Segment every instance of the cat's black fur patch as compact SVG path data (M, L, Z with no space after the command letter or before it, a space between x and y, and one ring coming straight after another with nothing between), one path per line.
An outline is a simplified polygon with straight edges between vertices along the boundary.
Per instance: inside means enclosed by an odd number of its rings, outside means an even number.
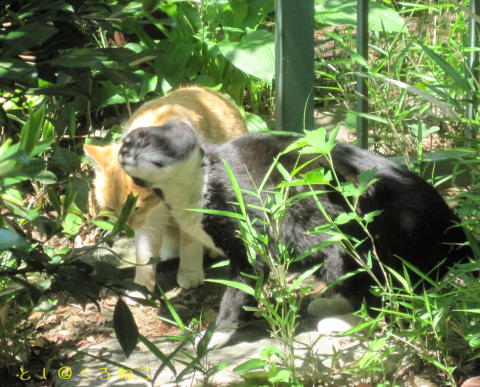
M407 260L423 272L428 273L434 278L444 275L448 267L473 255L471 248L462 245L467 241L462 228L454 226L459 220L435 189L417 175L380 156L347 144L338 144L331 153L336 173L340 180L355 182L360 173L375 169L378 181L368 188L359 199L357 209L360 216L375 210L383 211L367 226L375 248L382 262L402 273L399 256ZM204 146L203 169L207 175L207 185L203 190L203 208L224 211L235 211L236 198L222 160L229 164L241 188L252 191L252 178L257 185L262 180L276 156L292 143L294 137L249 133L224 144ZM293 205L285 215L278 239L270 234L270 248L274 251L279 240L290 247L293 257L328 239L329 235L308 233L312 228L327 223L311 197ZM245 247L239 237L237 223L232 218L203 214L203 227L213 240L230 258L231 279L254 285L252 278L244 277L241 273L266 272L266 266L258 257L256 267L252 268L248 262ZM345 274L357 270L358 265L339 244L333 244L300 261L299 265L307 266L323 262L322 268L316 272L317 277L330 284ZM248 316L242 307L255 302L252 298L238 289L228 287L223 297L216 326L225 327L237 324ZM373 281L367 273L360 273L341 282L334 289L351 301L354 307L358 307L365 298L370 305L378 304L378 300L370 295L369 288ZM191 152L191 135L183 137L163 137L164 143L157 141L152 146L148 145L149 154L164 151L168 153L172 150L180 161L185 156L177 153L183 148L187 153ZM340 226L341 232L364 241L356 250L365 262L373 247L372 242L357 223L352 221ZM348 210L344 198L334 190L318 196L330 218L334 218ZM281 157L280 162L290 172L298 160L298 153L291 152ZM282 181L282 176L275 170L265 187L268 191ZM249 217L263 219L262 213L250 206ZM132 133L127 136L126 146L141 140ZM373 259L373 271L382 281L383 277L379 267ZM251 195L244 195L244 201L249 204L260 204ZM304 192L306 187L291 187L291 195ZM320 160L309 165L308 169L312 169L326 164ZM267 232L261 222L255 222L261 233ZM198 139L193 147L199 147Z
M373 237L377 253L383 262L401 273L401 262L397 256L407 259L426 274L443 262L434 273L429 274L434 278L442 276L451 265L473 255L469 247L460 246L467 241L463 229L454 225L460 221L435 189L420 177L385 158L350 145L338 144L332 153L336 173L341 180L355 180L358 174L375 168L378 181L361 196L358 206L358 213L362 215L375 210L383 211L369 226L369 232ZM242 188L252 191L251 176L257 185L266 173L276 155L286 148L294 139L287 136L270 136L258 134L247 134L223 145L206 147L206 166L208 186L204 198L204 208L226 211L235 211L232 207L236 199L223 165L223 159L229 164ZM282 242L289 244L295 256L327 239L327 235L305 233L326 222L312 199L306 199L291 207L282 223ZM245 248L238 236L236 220L205 214L203 221L204 228L218 246L222 248L231 261L231 274L234 280L253 283L239 272L253 273L247 261ZM330 283L347 273L356 270L358 266L339 244L329 246L301 261L299 265L307 266L321 262L325 264L316 274L321 280ZM255 302L244 293L234 288L227 288L221 304L217 325L221 327L236 324L247 316L242 306ZM358 307L365 298L370 305L378 305L378 301L367 291L373 282L368 274L360 273L342 282L334 289L351 301L354 307ZM347 210L344 199L335 191L318 196L328 214L334 219ZM363 240L367 236L356 222L350 222L339 227L346 234ZM299 155L294 152L283 156L280 161L287 170L291 170ZM368 238L357 250L365 261L372 246ZM280 174L274 174L265 188L272 188L282 180ZM250 207L250 217L262 219L262 214ZM257 271L267 270L261 259L257 259ZM244 200L251 204L260 204L249 195L244 195ZM374 273L383 280L379 266L374 263ZM306 187L293 187L290 195L298 193ZM262 228L261 222L257 222L257 227ZM273 250L276 241L271 240Z

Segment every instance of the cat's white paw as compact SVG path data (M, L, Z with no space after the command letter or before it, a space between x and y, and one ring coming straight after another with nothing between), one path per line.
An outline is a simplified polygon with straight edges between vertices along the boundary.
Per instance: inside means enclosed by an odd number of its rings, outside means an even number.
M208 349L213 349L222 347L229 342L236 330L232 328L228 328L230 329L225 329L219 330L214 332L208 344ZM198 345L199 341L204 337L205 331L203 331L200 336L196 337L195 344Z
M177 277L177 281L178 285L185 289L189 289L198 287L199 285L203 284L204 280L204 274L203 270L193 271L189 271L183 270L178 272Z
M218 259L225 256L225 255L220 249L216 248L207 248L207 253L209 258L214 259Z

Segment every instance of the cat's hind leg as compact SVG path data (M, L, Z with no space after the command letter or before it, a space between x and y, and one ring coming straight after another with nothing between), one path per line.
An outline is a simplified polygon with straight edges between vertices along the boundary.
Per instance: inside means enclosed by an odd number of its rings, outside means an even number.
M152 257L158 256L162 240L162 233L157 230L153 230L147 227L135 231L136 262L134 283L145 286L149 291L153 291L156 283L156 264L148 264L148 263ZM127 294L132 297L141 298L146 298L140 291L132 291Z
M203 244L186 233L180 230L180 244L179 253L180 261L179 270L177 276L177 282L182 288L187 289L198 287L200 285L204 283L203 256Z
M161 260L166 260L179 257L180 241L180 230L177 224L172 216L169 216L167 222L163 228L163 236L162 243L160 251L160 256Z

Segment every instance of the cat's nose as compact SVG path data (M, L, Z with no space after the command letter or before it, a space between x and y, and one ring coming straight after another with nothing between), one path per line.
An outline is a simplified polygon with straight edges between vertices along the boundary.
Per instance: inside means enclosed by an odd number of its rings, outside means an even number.
M135 163L135 158L134 151L131 146L130 142L128 138L126 138L121 146L119 150L118 157L119 162L122 166L129 165L134 165Z

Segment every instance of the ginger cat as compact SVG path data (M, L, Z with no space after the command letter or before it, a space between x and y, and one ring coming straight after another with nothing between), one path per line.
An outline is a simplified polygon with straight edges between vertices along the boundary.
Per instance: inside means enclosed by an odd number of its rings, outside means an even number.
M118 151L121 144L113 144L105 146L97 146L84 144L84 152L92 160L95 171L94 187L96 200L100 208L110 210L118 215L130 192L137 196L136 206L127 222L135 232L136 262L135 282L152 290L155 285L155 265L147 265L151 257L159 256L163 259L179 256L180 262L177 281L180 286L187 289L200 285L204 280L203 265L203 245L188 235L188 230L180 230L161 197L151 190L135 184L130 176L125 173L118 162ZM197 86L191 86L178 89L168 94L145 103L132 115L125 127L125 134L135 129L143 127L158 127L172 120L185 122L195 130L201 142L213 144L223 143L246 132L246 124L235 105L217 92ZM135 292L134 296L141 296Z

